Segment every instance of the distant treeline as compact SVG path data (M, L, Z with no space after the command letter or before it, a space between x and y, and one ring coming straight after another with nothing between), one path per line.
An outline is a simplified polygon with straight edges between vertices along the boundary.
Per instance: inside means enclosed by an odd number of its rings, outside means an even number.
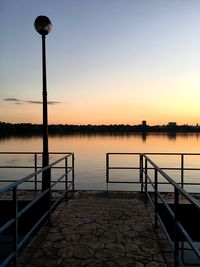
M190 126L186 125L176 126L168 126L170 125L163 126L159 126L137 125L125 125L122 124L118 125L49 125L49 135L56 135L79 134L111 134L111 133L115 134L132 133L137 132L135 133L160 132L167 132L171 133L182 132L200 132L200 126ZM14 124L2 122L0 122L0 136L25 136L38 135L42 135L42 130L43 128L41 124L37 124L23 123Z

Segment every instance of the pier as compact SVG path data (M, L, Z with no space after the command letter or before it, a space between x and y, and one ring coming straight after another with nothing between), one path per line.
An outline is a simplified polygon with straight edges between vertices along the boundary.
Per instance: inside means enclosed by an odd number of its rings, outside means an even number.
M32 155L34 164L27 166L19 166L19 168L32 168L35 172L17 181L12 181L0 189L0 210L1 214L0 227L0 251L1 267L11 265L24 267L33 266L128 266L149 267L158 266L162 267L173 266L200 266L200 238L199 234L200 210L199 196L190 194L184 190L184 186L198 186L193 182L186 183L185 178L185 171L198 169L184 166L184 159L188 156L193 156L197 154L165 153L106 153L106 175L107 191L77 191L75 187L74 153L52 153L62 157L42 169L38 162L41 152L27 152L26 155ZM155 155L160 156L171 155L180 157L180 167L166 167L160 168L152 159ZM127 170L131 169L137 171L138 175L134 181L112 180L111 175L112 170L121 170ZM137 166L116 166L112 164L111 156L128 155L137 156ZM51 169L51 185L46 190L42 190L42 172ZM109 187L116 183L121 184L125 183L138 188L134 191L115 191ZM181 179L179 183L174 181L164 170L179 170ZM11 166L0 166L2 168L7 168ZM163 191L163 187L168 189Z
M150 218L148 210L144 203L143 195L141 193L119 192L79 191L74 194L74 197L67 202L63 201L52 215L51 225L46 224L38 233L28 247L22 254L19 260L19 266L53 266L117 266L158 267L173 266L173 256L171 265L169 265L170 256L169 252L169 248L165 247L164 236L161 240L161 234L154 228Z

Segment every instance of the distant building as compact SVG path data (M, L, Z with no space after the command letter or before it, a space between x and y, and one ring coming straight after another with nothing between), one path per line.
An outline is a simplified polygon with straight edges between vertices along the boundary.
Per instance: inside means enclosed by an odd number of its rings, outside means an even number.
M147 126L146 120L143 120L142 122L142 126Z
M169 121L168 126L172 127L177 126L176 122L170 122Z

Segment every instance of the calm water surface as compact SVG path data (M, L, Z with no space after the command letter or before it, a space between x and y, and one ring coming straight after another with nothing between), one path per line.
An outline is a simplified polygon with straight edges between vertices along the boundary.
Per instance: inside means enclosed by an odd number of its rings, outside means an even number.
M83 135L57 136L49 137L49 152L75 152L75 157L76 189L106 189L105 176L105 154L108 152L181 152L200 153L200 135L192 133L188 134L175 134L169 135L168 134L153 134L143 135L139 134L127 135L89 135L91 136ZM42 147L42 137L36 137L24 138L16 137L14 138L0 139L0 151L20 151L24 152L33 151L41 151ZM32 162L34 156L10 156L0 155L0 165L18 165ZM151 156L160 167L180 167L180 158L173 156ZM0 179L18 179L30 173L30 170L8 169L0 169ZM111 173L111 178L115 180L120 180L124 179L130 181L138 179L138 171L117 171ZM120 166L130 166L134 164L138 165L138 156L122 156L120 157L113 157L112 164ZM187 156L185 159L185 165L188 167L200 167L200 156L193 157ZM191 172L185 171L185 180L199 182L199 171ZM113 189L133 189L132 185L118 185L113 185ZM172 178L178 181L180 180L180 173L173 171L168 171ZM200 190L196 186L194 190ZM51 160L52 162L55 158L55 155Z

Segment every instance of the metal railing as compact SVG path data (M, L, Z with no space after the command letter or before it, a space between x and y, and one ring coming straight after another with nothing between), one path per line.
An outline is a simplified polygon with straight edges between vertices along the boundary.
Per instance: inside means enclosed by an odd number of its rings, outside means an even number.
M140 185L140 189L144 194L146 203L149 201L154 211L154 218L155 228L159 223L169 243L174 254L174 259L175 266L200 266L200 249L196 243L183 225L184 223L182 218L180 218L180 206L183 202L187 202L196 212L198 220L200 217L200 203L182 188L186 185L200 185L200 183L185 181L185 171L200 171L200 168L192 167L185 167L184 161L187 156L200 156L200 153L106 153L106 183L131 183ZM180 160L180 167L160 167L148 156L167 156L178 156ZM110 179L110 172L113 170L138 170L138 177L132 181L128 181L123 179L117 180ZM137 164L126 166L111 165L111 156L136 156L137 160ZM180 171L180 182L175 182L165 171L167 170ZM193 254L193 258L195 258L195 263L189 264L184 261L185 252L189 252ZM163 184L171 187L170 194L171 194L170 199L160 189ZM169 219L171 226L167 226L164 219L167 215ZM161 207L165 210L161 212ZM162 212L164 212L164 216L163 218ZM169 204L170 200L173 203Z
M18 164L13 165L7 164L9 165L0 165L0 169L31 169L34 171L32 172L37 172L37 170L42 168L42 152L0 152L0 155L14 155L15 157L18 156L32 156L32 160L33 164L28 164L24 165L24 161L22 160L20 161L23 161L23 165L16 165ZM73 155L73 153L69 152L50 152L49 155L51 161L51 156L55 156L56 155L61 156L59 155L64 155L68 154ZM36 174L35 173L34 180L34 190L38 190L38 184L42 183L40 182L42 181L38 179L38 175ZM17 180L15 179L0 179L1 184L2 183L14 182ZM66 167L62 166L54 166L51 168L56 169L63 169ZM33 183L33 181L28 180L27 183ZM40 160L39 158L40 156Z
M143 154L142 156L145 162L143 170L145 180L143 185L145 194L145 201L149 200L150 203L154 210L154 215L155 225L156 227L159 221L161 227L165 234L174 253L175 266L188 266L184 261L184 257L185 249L183 243L186 242L189 247L186 249L192 251L194 257L196 257L195 263L189 265L192 266L200 266L200 249L190 235L187 229L183 226L184 222L180 218L179 209L180 211L180 197L182 198L182 202L186 200L189 205L194 208L197 214L198 218L200 218L200 203L189 194L181 187L149 158L148 156ZM168 201L159 190L159 185L158 176L160 176L168 182L172 186L173 190L173 205L169 205ZM167 227L159 210L159 201L164 209L165 216L168 216L169 220L171 220L171 227L173 227L173 233L171 233ZM152 178L152 172L149 176L148 170L152 168L154 173ZM150 193L147 187L152 187L154 194L152 194L152 189ZM187 214L184 215L187 216Z
M138 177L138 180L131 180L133 181L127 180L111 180L110 177L110 172L113 170L140 170L140 166L141 166L140 162L141 158L140 157L140 153L106 153L106 183L128 183L137 184L141 184L141 177L143 176ZM113 156L138 156L138 165L130 166L118 166L114 165L110 166L111 157Z
M143 184L142 186L143 180L143 156L144 154L150 156L159 156L163 157L170 156L174 156L178 157L179 165L178 167L161 167L159 168L165 171L179 171L180 173L180 181L176 183L179 184L183 189L185 185L186 186L193 186L200 185L200 183L195 182L185 181L185 172L188 171L200 171L200 168L192 167L185 167L185 161L186 157L191 156L199 156L200 158L200 153L106 153L106 182L109 183L129 183L141 185L141 192L143 189ZM119 180L113 180L110 179L110 175L112 170L138 170L139 174L138 177L132 176L131 178L132 180L129 179L129 181L123 179ZM138 157L136 165L131 164L131 166L123 166L111 165L110 162L113 156L136 156ZM159 182L159 183L165 185L169 184L169 182L168 181ZM149 169L154 169L151 167L149 167ZM134 177L135 180L133 180Z
M29 241L33 234L43 222L44 223L47 219L50 223L52 212L64 197L68 199L70 193L73 194L74 190L74 153L61 153L66 155L45 167L38 170L37 159L34 168L36 171L15 182L9 184L0 189L0 196L4 195L8 196L12 205L9 216L3 221L1 221L0 228L0 244L8 247L6 256L5 254L0 262L0 267L8 266L12 261L16 267L18 263L18 255ZM43 191L36 191L37 193L23 207L20 205L20 187L25 183L29 182L36 177L36 183L38 183L37 178L40 175L45 171L54 169L56 168L62 169L63 173L56 178L56 180L52 180L49 188ZM24 233L21 225L22 223L23 216L27 216L34 213L34 209L37 205L38 210L35 213L34 223L29 227L25 233ZM64 181L64 187L62 186L62 191L59 190L59 194L57 194L55 198L55 192L57 191L56 186ZM26 153L29 154L33 154L36 159L40 153ZM21 166L24 168L33 168L33 166ZM5 154L15 154L10 152ZM63 167L59 166L64 163ZM60 153L52 153L55 154L62 154ZM21 154L17 152L16 154ZM1 154L4 154L2 151Z

